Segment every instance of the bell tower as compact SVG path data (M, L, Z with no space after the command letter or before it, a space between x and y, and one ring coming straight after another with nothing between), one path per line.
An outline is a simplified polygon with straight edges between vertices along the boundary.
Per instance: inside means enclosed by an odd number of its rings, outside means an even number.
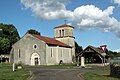
M74 37L74 33L73 33L74 31L74 27L70 26L71 25L63 24L65 25L58 26L54 28L54 33L55 31L54 35L55 33L55 39L68 45L74 47L75 46Z
M73 62L75 62L75 44L74 37L75 39L74 34L74 27L66 24L63 25L59 26L58 26L54 28L54 31L55 39L70 46L72 47L71 55L72 55Z

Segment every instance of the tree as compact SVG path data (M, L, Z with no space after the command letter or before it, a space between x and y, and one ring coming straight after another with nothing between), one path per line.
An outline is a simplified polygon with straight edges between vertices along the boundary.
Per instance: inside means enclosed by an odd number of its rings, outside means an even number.
M27 31L27 33L34 34L41 35L40 32L36 31L38 30L31 29Z
M81 45L80 47L77 43L76 41L75 44L75 53L79 53L83 50Z
M0 51L1 55L3 53L9 53L10 43L8 39L6 38L1 38L0 36Z
M118 57L120 57L120 52L118 52Z
M111 51L110 49L108 52L108 54L109 54L111 58L118 57L120 57L120 51L119 53Z
M75 50L76 62L78 59L77 60L79 53L80 55L81 50L82 52L83 50L82 46L80 46L76 43L78 42L75 42Z
M2 43L1 46L2 49L0 49L0 52L2 52L2 54L6 54L6 53L9 54L12 47L11 47L14 43L17 42L20 38L19 34L18 34L18 32L14 25L11 24L4 24L2 23L0 24L0 36L1 38L0 41ZM4 46L2 44L4 44ZM3 42L5 42L3 43ZM5 46L7 46L5 47ZM6 48L7 48L7 49Z

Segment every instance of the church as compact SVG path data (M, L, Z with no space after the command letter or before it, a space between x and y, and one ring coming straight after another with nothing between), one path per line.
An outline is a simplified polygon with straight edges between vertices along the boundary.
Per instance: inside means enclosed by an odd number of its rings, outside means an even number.
M58 26L54 28L54 38L51 38L44 36L33 34L26 33L21 39L14 44L12 45L12 49L10 55L10 62L13 63L22 63L28 65L57 65L63 63L71 63L75 62L75 49L74 32L74 27L66 24L63 25L59 26Z

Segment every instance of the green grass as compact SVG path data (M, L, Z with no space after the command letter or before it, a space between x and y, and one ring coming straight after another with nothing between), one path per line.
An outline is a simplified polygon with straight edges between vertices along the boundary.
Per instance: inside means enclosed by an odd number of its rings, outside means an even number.
M43 65L33 66L31 67L35 67L38 68L36 67L43 68L48 68L61 69L71 69L77 66L75 65L77 64L64 64L60 65Z
M102 71L104 70L97 70L99 71L89 72L82 74L82 75L84 78L84 80L120 80L119 78L110 77L110 71L108 70Z
M13 73L12 69L12 65L8 64L3 64L1 65L0 63L0 80L27 80L27 78L29 75L30 74L29 71L23 69L17 70L16 69Z

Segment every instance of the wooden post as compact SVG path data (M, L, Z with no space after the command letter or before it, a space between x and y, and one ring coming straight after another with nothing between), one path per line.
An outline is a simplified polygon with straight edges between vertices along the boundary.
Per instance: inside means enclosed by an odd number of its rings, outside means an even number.
M12 66L13 69L13 73L15 70L15 64L13 62L13 68Z

